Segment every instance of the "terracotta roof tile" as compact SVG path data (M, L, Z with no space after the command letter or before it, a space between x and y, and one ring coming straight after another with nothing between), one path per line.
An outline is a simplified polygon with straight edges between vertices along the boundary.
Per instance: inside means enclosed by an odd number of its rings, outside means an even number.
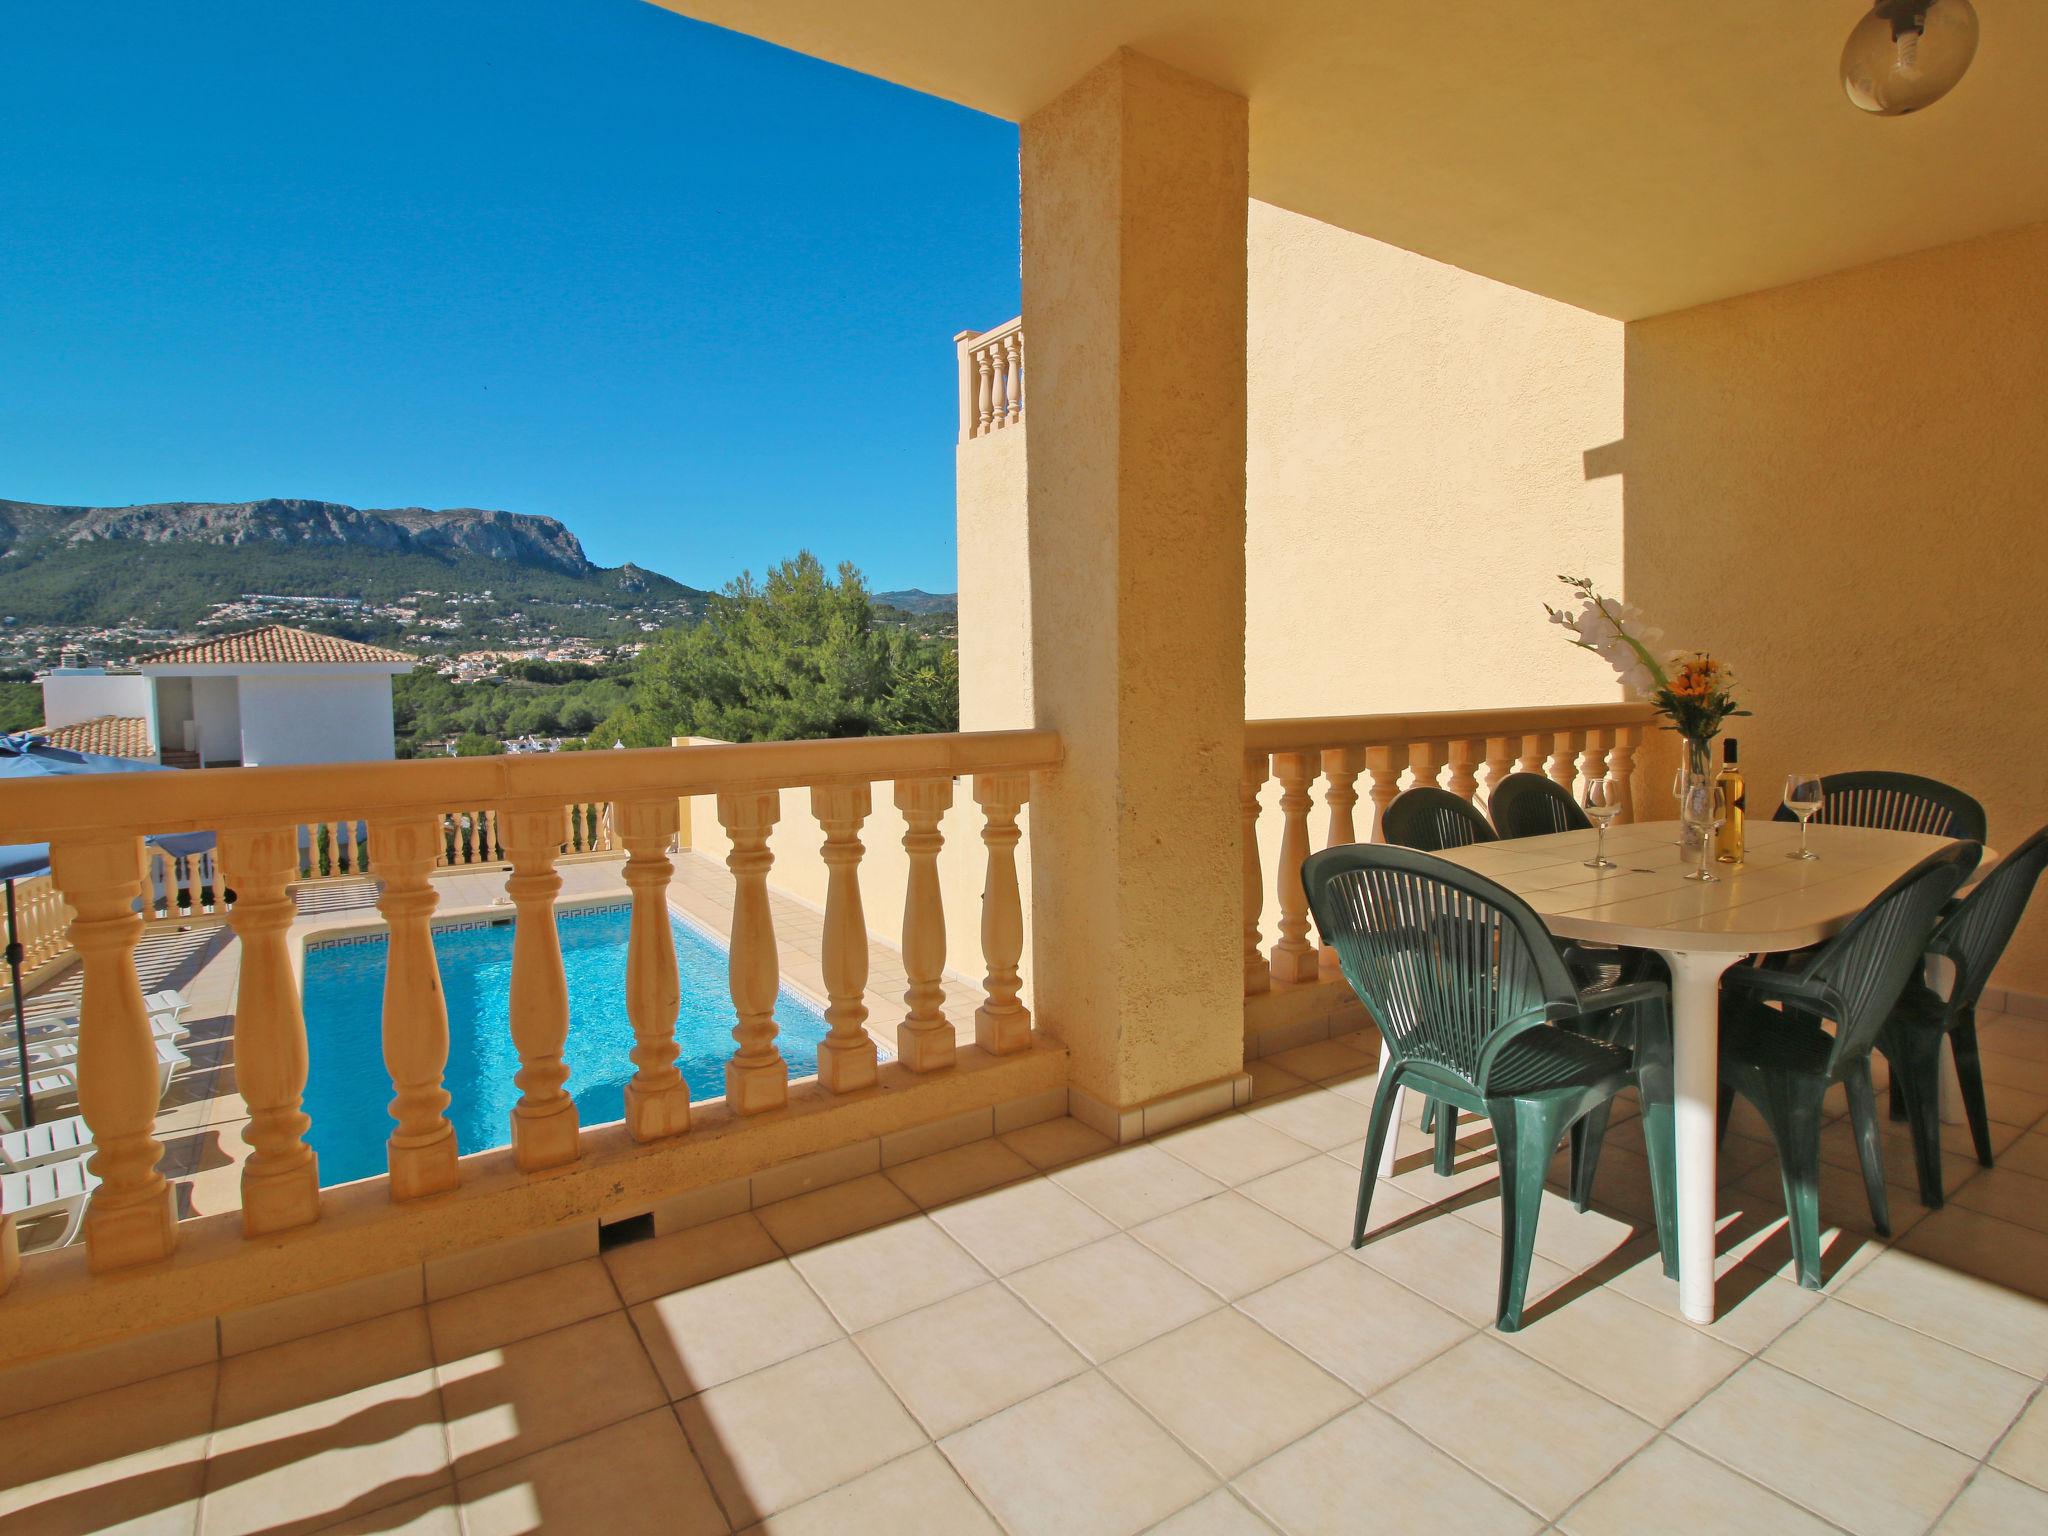
M110 715L58 727L37 727L29 733L58 748L83 753L154 761L156 755L149 740L148 723L143 717L127 717Z
M139 658L136 665L222 665L296 663L313 664L410 663L418 659L407 653L280 625L270 626L212 637Z

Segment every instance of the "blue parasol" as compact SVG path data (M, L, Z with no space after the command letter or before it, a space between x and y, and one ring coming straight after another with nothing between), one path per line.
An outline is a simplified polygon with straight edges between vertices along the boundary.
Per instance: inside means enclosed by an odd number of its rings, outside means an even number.
M21 970L23 949L17 938L14 882L45 872L50 868L48 844L0 845L0 882L4 882L7 928L6 957L11 975L17 1051L25 1125L34 1125L34 1110L29 1081L30 1067L25 1028ZM112 773L176 771L154 762L78 752L53 746L34 736L0 733L0 780L45 776ZM210 832L156 835L147 840L175 857L209 851L216 841Z

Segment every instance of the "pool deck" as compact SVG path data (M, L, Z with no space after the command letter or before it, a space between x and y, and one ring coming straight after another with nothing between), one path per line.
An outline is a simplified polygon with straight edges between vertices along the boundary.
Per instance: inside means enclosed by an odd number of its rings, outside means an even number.
M192 1062L174 1075L157 1119L157 1136L164 1146L161 1169L175 1189L180 1219L239 1209L239 1170L249 1150L242 1134L249 1113L235 1086L232 1033L239 976L239 943L223 924L149 930L138 950L138 968L145 990L177 988L190 1005L182 1021L191 1033L181 1047ZM827 999L822 970L823 915L817 908L771 890L770 897L784 985L807 996L822 1012ZM667 892L669 907L727 942L732 928L732 878L722 861L688 850L671 855L676 868ZM315 882L298 888L300 914L290 933L298 941L377 923L375 882L365 879ZM892 1055L907 982L900 950L871 934L867 1028L886 1058ZM433 880L441 898L436 920L481 912L509 913L504 869L439 871ZM561 902L573 905L628 898L622 855L562 862ZM964 977L947 973L945 1009L963 1043L972 1043L974 1012L983 1000L982 988ZM31 994L29 1014L77 1012L80 978L75 966ZM35 1247L41 1236L33 1223L22 1231L24 1249ZM56 1113L75 1113L75 1105L64 1104Z

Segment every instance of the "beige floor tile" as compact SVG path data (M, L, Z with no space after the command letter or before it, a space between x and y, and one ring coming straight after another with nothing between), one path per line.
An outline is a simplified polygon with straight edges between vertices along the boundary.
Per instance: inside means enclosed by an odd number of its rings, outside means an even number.
M620 1308L622 1303L605 1266L594 1258L541 1271L430 1303L426 1310L437 1360L453 1360Z
M1288 1094L1300 1092L1310 1086L1308 1080L1277 1065L1270 1059L1259 1058L1246 1062L1246 1070L1252 1081L1252 1099L1254 1103L1265 1102Z
M464 1480L459 1489L466 1536L521 1536L534 1532L589 1533L594 1536L723 1536L729 1527L674 1415L664 1406Z
M325 1393L302 1404L215 1430L208 1447L207 1489L200 1525L205 1536L232 1536L260 1532L309 1532L406 1500L450 1481L448 1448L442 1427L442 1405L431 1368L379 1381L353 1390Z
M918 1216L803 1251L790 1261L849 1333L862 1330L976 1286L989 1278L987 1272L927 1217Z
M623 1314L609 1314L437 1367L450 1451L460 1480L659 1406L666 1396L631 1324Z
M1961 1487L1975 1465L1971 1460L1786 1372L1754 1360L1673 1425L1671 1434L1859 1536L1925 1531Z
M1677 1282L1664 1274L1660 1255L1653 1244L1647 1244L1634 1264L1607 1279L1605 1286L1661 1314L1749 1354L1757 1353L1824 1299L1820 1293L1804 1290L1790 1279L1724 1254L1717 1261L1716 1319L1707 1324L1695 1324L1686 1319L1680 1307Z
M204 1480L204 1455L217 1387L218 1367L209 1363L0 1420L0 1530L28 1532L90 1531L133 1521L137 1530L189 1531L195 1527Z
M1373 1075L1373 1063L1344 1038L1314 1042L1262 1058L1273 1065L1302 1078L1319 1083L1335 1078L1355 1078Z
M2048 1232L2048 1180L2017 1171L2008 1166L1987 1170L1979 1169L1967 1181L1952 1187L1954 1203L2028 1228L2036 1232Z
M320 1536L463 1536L459 1501L454 1486L450 1485L325 1528Z
M1638 1536L1647 1530L1682 1533L1686 1536L1833 1536L1837 1528L1668 1436L1659 1438L1578 1503L1556 1525L1567 1536Z
M2048 1134L2029 1132L2015 1139L2003 1152L1994 1153L1999 1168L2041 1179L2048 1179Z
M1995 1044L1987 1046L1980 1038L1980 1064L1987 1084L2002 1084L2026 1090L2036 1094L2048 1094L2048 1061L2027 1054L2002 1051Z
M1501 1244L1497 1237L1449 1213L1439 1212L1418 1217L1407 1225L1371 1236L1352 1256L1477 1326L1491 1324L1496 1317ZM1537 1254L1532 1259L1525 1295L1525 1309L1533 1311L1543 1299L1572 1279L1568 1271Z
M1546 1516L1554 1519L1652 1438L1653 1427L1486 1334L1480 1332L1379 1393L1373 1401L1496 1486Z
M1974 1458L1982 1458L2016 1418L2037 1386L2037 1381L1869 1312L1830 1300L1783 1334L1760 1358Z
M1854 1276L1837 1292L1840 1299L2024 1373L2039 1376L2048 1372L2048 1305L1931 1258L1893 1248Z
M992 1282L867 1330L854 1341L933 1439L949 1434L1087 1369L1086 1360L1003 1286Z
M843 1329L789 1261L783 1260L734 1273L636 1306L629 1313L669 1397L678 1400L842 1337Z
M1205 1285L1232 1301L1330 1255L1330 1246L1236 1192L1226 1192L1156 1219L1133 1230L1132 1235Z
M1056 1533L1060 1536L1132 1536L1204 1495L1215 1483L1212 1475L1099 1373L1091 1372L1020 1403L943 1441L941 1448L969 1486L1010 1532Z
M1819 1173L1819 1211L1823 1228L1834 1226L1857 1234L1875 1234L1877 1225L1859 1167L1822 1162ZM1917 1182L1886 1185L1888 1222L1894 1237L1908 1231L1929 1214L1917 1197ZM1779 1166L1772 1161L1735 1180L1736 1190L1758 1195L1777 1209L1783 1209L1782 1175Z
M1238 1191L1334 1247L1349 1247L1354 1223L1359 1182L1359 1170L1332 1157L1307 1159L1241 1185ZM1405 1192L1381 1181L1375 1185L1367 1232L1375 1231L1420 1212L1424 1204Z
M2048 1094L2015 1087L1986 1078L1986 1097L1988 1117L1992 1122L2025 1129L2034 1128L2048 1113Z
M1105 1374L1225 1478L1229 1478L1359 1402L1357 1393L1238 1311L1226 1308L1209 1314L1124 1355L1103 1368Z
M434 1363L425 1309L417 1307L234 1356L223 1361L215 1425L224 1429L277 1415L288 1410L430 1369Z
M1654 1226L1646 1222L1642 1227L1596 1209L1578 1212L1567 1196L1546 1188L1542 1196L1535 1237L1535 1252L1575 1274L1584 1274L1616 1259L1638 1241L1655 1240ZM1496 1193L1460 1206L1456 1214L1499 1239L1503 1218L1501 1197Z
M1363 1139L1369 1130L1370 1107L1353 1099L1319 1088L1251 1106L1243 1117L1265 1125L1303 1143L1325 1151Z
M1499 1336L1506 1343L1653 1424L1667 1425L1741 1366L1747 1358L1746 1352L1670 1315L1642 1305L1614 1289L1599 1286L1525 1320L1520 1332Z
M1221 1488L1153 1528L1152 1536L1273 1536L1273 1528L1256 1514L1227 1488Z
M745 1212L667 1235L628 1244L607 1251L601 1256L627 1306L759 1265L771 1263L781 1257L781 1250L753 1213Z
M999 1528L936 1448L924 1447L751 1527L745 1536L848 1536L861 1532L929 1533L942 1536L1000 1536Z
M1887 1121L1880 1145L1888 1185L1918 1191L1918 1178L1911 1137L1906 1127ZM1973 1155L1962 1155L1970 1145L1966 1127L1944 1127L1942 1158L1946 1189L1953 1192L1978 1169ZM1821 1136L1821 1154L1825 1163L1860 1174L1859 1154L1852 1126L1845 1120L1826 1125Z
M2048 1490L2048 1390L2038 1393L1990 1458L1994 1466L2041 1489Z
M922 1208L929 1209L1001 1187L1033 1175L1034 1165L999 1140L987 1138L888 1168L885 1174Z
M1153 1145L1224 1185L1237 1185L1313 1155L1322 1148L1313 1147L1242 1113L1228 1113L1154 1139Z
M844 1339L702 1393L679 1404L677 1414L729 1520L740 1527L792 1506L907 1454L925 1442L924 1434L855 1346Z
M1094 1362L1105 1361L1222 1305L1217 1295L1126 1234L1120 1233L1009 1275L1008 1286Z
M1041 1171L1060 1168L1107 1151L1115 1145L1109 1138L1069 1116L1061 1116L1002 1134L997 1139Z
M916 1214L917 1207L901 1189L882 1174L871 1174L764 1206L754 1213L771 1236L787 1252L792 1253Z
M1471 1334L1472 1326L1377 1272L1342 1255L1335 1255L1240 1299L1238 1307L1270 1331L1363 1394L1371 1394Z
M1936 1536L2011 1536L2016 1533L2048 1529L2048 1493L1988 1469L1980 1472L1933 1530Z
M1119 1227L1129 1228L1220 1192L1224 1186L1149 1142L1124 1147L1051 1174L1052 1181L1077 1196Z
M1930 1216L1899 1239L1899 1248L2038 1300L2048 1300L2048 1234L1951 1204Z
M993 1274L1004 1275L1109 1235L1114 1230L1103 1217L1050 1180L1038 1178L938 1209L931 1218Z
M1240 1476L1233 1485L1262 1514L1291 1536L1356 1536L1368 1519L1377 1530L1453 1530L1461 1536L1512 1536L1535 1531L1541 1522L1531 1513L1369 1402L1356 1408Z

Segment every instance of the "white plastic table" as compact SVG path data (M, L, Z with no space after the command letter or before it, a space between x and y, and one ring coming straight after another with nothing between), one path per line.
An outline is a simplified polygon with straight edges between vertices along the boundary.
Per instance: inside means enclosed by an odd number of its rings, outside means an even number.
M1526 900L1559 937L1654 950L1665 956L1672 978L1680 1308L1693 1321L1710 1322L1715 1314L1719 982L1724 971L1750 954L1800 949L1831 936L1899 875L1949 840L1925 835L1815 824L1808 845L1820 857L1803 863L1786 857L1798 844L1798 825L1751 818L1743 866L1710 865L1720 879L1704 884L1680 878L1699 858L1680 853L1677 822L1651 822L1612 827L1605 848L1616 869L1586 869L1597 835L1589 829L1448 850L1441 856L1491 878Z

